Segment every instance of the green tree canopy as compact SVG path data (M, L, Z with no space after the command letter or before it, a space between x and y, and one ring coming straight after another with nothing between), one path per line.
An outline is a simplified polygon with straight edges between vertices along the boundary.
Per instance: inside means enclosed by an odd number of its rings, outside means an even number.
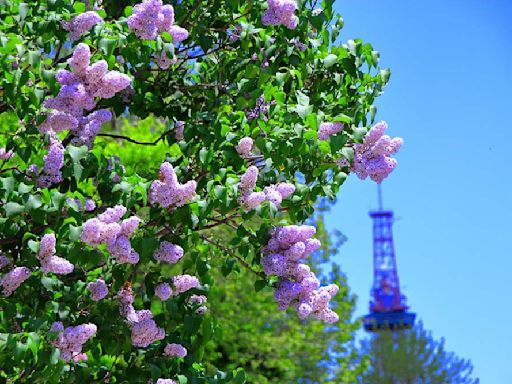
M473 367L470 361L459 357L455 353L446 351L444 345L444 339L438 340L434 339L431 332L424 329L423 323L419 322L412 329L399 332L381 332L364 341L362 345L362 352L369 356L369 369L360 379L360 384L476 384L480 382L472 375Z

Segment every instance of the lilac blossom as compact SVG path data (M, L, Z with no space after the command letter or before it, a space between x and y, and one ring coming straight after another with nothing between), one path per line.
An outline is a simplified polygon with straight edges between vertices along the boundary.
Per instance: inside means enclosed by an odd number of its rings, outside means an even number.
M237 152L239 153L241 157L246 158L250 157L252 155L253 143L253 139L249 137L243 137L239 142L236 147L235 146Z
M207 301L207 297L203 295L196 295L194 294L189 297L188 302L197 304L201 305L197 308L196 313L200 314L204 314L208 309L205 305Z
M158 327L156 323L152 318L152 313L148 310L135 310L133 306L133 292L130 285L126 285L117 293L117 298L120 303L120 313L126 320L131 330L131 334L132 344L137 347L145 348L157 340L161 340L165 337L165 333L163 329Z
M259 172L257 166L250 166L241 178L239 186L239 196L238 201L240 205L249 210L255 209L258 206L264 201L269 201L278 206L280 205L283 199L289 197L295 190L295 186L290 183L280 183L276 185L272 185L265 187L263 192L255 192L253 191L255 187Z
M10 159L14 154L12 150L8 151L6 151L6 148L0 148L0 160L4 160L5 161Z
M64 29L70 32L70 40L72 41L79 40L80 36L89 31L94 26L102 21L102 19L97 12L92 11L88 11L72 18L69 22L64 21L61 23Z
M185 122L183 121L176 121L175 126L175 139L178 141L180 141L184 139L184 134Z
M81 353L83 345L97 332L97 327L94 323L83 324L76 326L71 326L64 329L62 322L54 322L50 328L50 332L55 332L58 334L56 339L52 340L51 343L60 350L60 358L65 361L68 362Z
M174 343L170 343L172 344L167 344L164 350L164 354L168 357L177 357L184 358L187 354L187 349L181 345Z
M31 271L26 267L15 267L0 279L0 284L3 288L3 295L7 297L11 295L21 284L31 276Z
M154 56L155 62L159 68L163 70L167 70L170 66L175 64L177 62L177 58L169 58L169 57L166 51L163 51L159 54L155 54Z
M194 276L189 275L185 274L186 275L182 275L174 276L172 280L174 287L173 295L178 295L191 289L195 288L199 286L199 280Z
M251 110L246 111L246 115L247 119L251 120L255 120L261 116L264 122L268 122L270 105L275 104L275 100L270 103L264 101L264 96L262 95L257 98L255 107Z
M178 43L188 38L188 31L174 24L174 8L170 5L163 5L162 0L143 0L142 2L134 6L132 15L127 20L129 29L135 33L139 38L147 40L154 40L159 33L168 32L172 37L173 44Z
M268 8L264 13L262 17L262 23L265 25L277 25L281 24L285 26L290 29L295 29L298 24L298 17L294 14L297 9L297 5L295 0L268 0Z
M9 258L7 256L3 255L0 254L0 270L11 264L11 262Z
M334 284L324 287L320 287L320 282L307 265L299 262L321 247L320 240L312 238L317 230L311 226L292 226L278 227L271 232L271 238L262 251L266 254L260 259L266 275L278 275L279 279L274 295L275 300L281 310L285 310L290 306L294 307L300 319L305 319L311 315L327 323L332 323L338 321L338 315L328 307L330 300L338 291L338 287Z
M58 256L55 256L56 250L56 239L54 234L45 234L41 240L40 247L38 254L38 258L41 264L41 269L44 273L67 274L71 273L74 269L74 266L67 260Z
M155 289L155 293L158 298L163 301L165 301L169 299L172 293L172 289L168 283L160 283Z
M343 130L343 123L339 122L325 122L320 124L320 126L318 130L318 139L323 141L328 140L331 135L335 135Z
M91 299L94 301L98 301L102 299L108 295L108 288L104 280L100 279L98 279L94 281L87 284L87 288L91 293Z
M50 136L50 141L48 149L48 153L43 158L44 163L43 174L39 180L39 185L44 188L47 188L54 184L58 183L62 181L62 176L61 169L64 164L64 148L61 141L55 138L52 133Z
M160 245L159 249L155 252L153 256L155 260L166 263L173 264L177 263L183 256L184 252L182 247L171 243L164 240Z
M139 255L132 247L129 239L140 223L140 219L134 215L129 218L121 221L122 216L126 213L126 207L118 205L110 208L95 218L89 219L84 223L81 238L83 242L92 246L97 246L101 244L107 244L107 250L113 258L115 258L119 264L129 263L130 264L137 264L139 260Z
M159 180L155 180L151 185L148 197L149 202L153 204L157 204L164 208L173 207L178 207L182 206L193 198L196 193L196 182L192 180L182 184L178 182L177 177L171 164L165 161L160 167Z
M81 42L75 49L72 56L68 61L69 66L73 69L73 72L63 69L59 70L56 75L56 79L61 86L58 96L45 99L44 106L52 110L43 124L39 128L41 132L59 132L65 130L69 130L73 138L72 143L78 145L86 144L90 146L104 123L112 119L112 113L106 109L100 109L89 114L85 114L96 107L96 98L110 98L130 85L131 80L127 75L114 71L109 71L107 62L102 60L90 65L91 54L89 46Z
M387 124L384 122L379 122L371 128L364 139L363 144L354 144L354 160L352 165L352 169L361 180L370 177L374 182L381 183L393 170L398 163L395 159L390 157L391 154L397 153L403 143L402 138L396 138L392 139L383 133L387 130Z

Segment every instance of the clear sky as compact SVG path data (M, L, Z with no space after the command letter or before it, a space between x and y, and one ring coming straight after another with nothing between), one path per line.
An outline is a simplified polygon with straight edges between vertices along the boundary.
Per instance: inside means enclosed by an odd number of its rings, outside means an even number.
M359 37L381 53L381 65L392 69L391 83L378 101L378 118L388 122L390 136L403 136L405 143L397 157L399 165L383 185L385 208L393 209L397 218L394 228L396 252L401 285L411 307L438 338L445 337L447 349L472 360L482 384L512 384L512 130L510 115L512 109L512 0L425 0L421 1L389 0L336 0L336 7L346 21L340 37L344 41ZM367 312L372 274L371 220L366 212L377 205L376 185L369 180L361 181L353 174L342 188L335 206L327 218L328 225L341 230L349 237L338 256L353 291L359 296L356 316Z

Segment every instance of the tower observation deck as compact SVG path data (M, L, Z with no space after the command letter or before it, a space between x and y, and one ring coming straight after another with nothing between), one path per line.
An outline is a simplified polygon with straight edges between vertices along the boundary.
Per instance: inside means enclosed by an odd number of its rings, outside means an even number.
M415 314L407 311L406 297L401 294L394 249L392 226L394 220L393 215L393 211L382 209L382 202L381 185L378 183L379 207L377 211L371 211L369 214L373 221L373 284L371 292L370 313L363 318L363 323L366 331L373 332L387 330L398 330L411 328L415 319Z

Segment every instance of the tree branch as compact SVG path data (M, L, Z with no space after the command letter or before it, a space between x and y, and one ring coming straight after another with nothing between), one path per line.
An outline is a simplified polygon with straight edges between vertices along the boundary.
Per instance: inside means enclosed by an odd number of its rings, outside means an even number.
M104 133L100 133L96 136L108 137L125 140L135 144L153 146L159 143L170 131L166 131L158 138L155 141L151 142L144 142L138 141L127 136L114 134Z
M258 276L262 278L266 278L265 274L263 272L259 272L255 270L244 260L239 256L234 253L234 252L211 239L203 235L200 235L201 239L213 245L223 252L225 252L236 259L241 265Z

